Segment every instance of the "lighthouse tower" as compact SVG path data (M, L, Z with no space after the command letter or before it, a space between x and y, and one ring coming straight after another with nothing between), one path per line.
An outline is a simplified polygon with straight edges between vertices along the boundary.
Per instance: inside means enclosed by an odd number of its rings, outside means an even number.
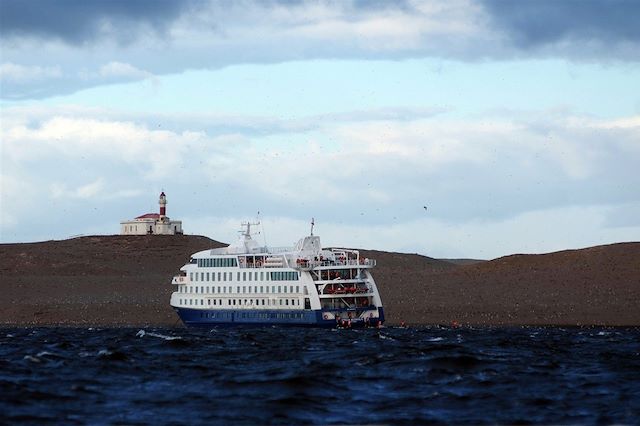
M163 221L166 216L166 206L167 202L165 193L161 192L159 199L160 212L159 213L159 221Z
M171 220L166 214L166 209L167 199L165 193L161 192L159 199L159 213L149 213L139 216L134 219L130 220L121 221L121 235L174 235L183 233L181 221Z

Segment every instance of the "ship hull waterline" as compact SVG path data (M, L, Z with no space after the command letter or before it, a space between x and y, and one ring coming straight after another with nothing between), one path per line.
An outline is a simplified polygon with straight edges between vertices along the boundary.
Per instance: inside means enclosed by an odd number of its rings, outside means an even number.
M344 328L348 323L349 318L341 318L339 323L335 318L325 319L327 311L315 310L261 310L231 309L226 310L218 309L214 310L173 307L186 327L206 327L243 326L257 326L307 327L326 328ZM384 322L384 309L380 307L369 311L373 313L377 312L377 317L371 317L367 323L362 318L351 319L350 328L376 327Z

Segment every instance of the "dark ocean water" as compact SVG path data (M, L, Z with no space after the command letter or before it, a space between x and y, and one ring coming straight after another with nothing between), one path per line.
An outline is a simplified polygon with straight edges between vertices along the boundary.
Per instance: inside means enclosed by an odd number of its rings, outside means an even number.
M640 329L479 328L430 328L363 330L284 329L280 328L195 330L175 329L99 329L43 328L35 329L0 329L0 424L322 424L504 424L523 423L546 424L640 424Z

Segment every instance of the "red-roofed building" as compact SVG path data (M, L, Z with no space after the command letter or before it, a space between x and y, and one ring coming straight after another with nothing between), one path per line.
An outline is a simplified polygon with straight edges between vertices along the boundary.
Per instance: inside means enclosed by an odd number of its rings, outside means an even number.
M145 235L150 234L169 235L182 234L182 221L172 221L166 214L166 206L167 202L165 193L161 192L159 199L160 213L149 213L141 215L132 220L121 221L121 235Z

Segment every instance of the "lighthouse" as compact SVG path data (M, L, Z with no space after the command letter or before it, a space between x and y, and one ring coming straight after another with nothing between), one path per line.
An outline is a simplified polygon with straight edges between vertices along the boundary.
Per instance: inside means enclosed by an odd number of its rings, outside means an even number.
M164 194L164 190L160 195L159 200L159 205L160 207L159 218L162 222L166 216L166 206L167 202L165 192Z
M121 235L174 235L183 233L181 221L171 220L166 214L166 210L167 198L165 193L161 192L159 198L159 213L147 213L130 220L121 221Z

